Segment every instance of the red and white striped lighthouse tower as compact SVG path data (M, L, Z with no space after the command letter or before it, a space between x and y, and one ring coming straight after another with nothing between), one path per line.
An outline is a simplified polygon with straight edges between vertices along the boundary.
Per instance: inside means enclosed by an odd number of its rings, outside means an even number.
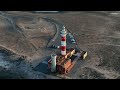
M66 55L66 31L64 25L63 28L61 32L61 55Z

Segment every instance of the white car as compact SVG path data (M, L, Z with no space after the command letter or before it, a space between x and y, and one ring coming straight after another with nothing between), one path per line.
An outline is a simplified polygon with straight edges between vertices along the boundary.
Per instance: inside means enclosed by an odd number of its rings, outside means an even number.
M71 42L75 44L77 42Z
M73 39L70 40L73 42L75 42L75 40Z
M60 46L57 46L57 48L60 48Z
M71 39L72 44L73 43L76 43L74 39Z

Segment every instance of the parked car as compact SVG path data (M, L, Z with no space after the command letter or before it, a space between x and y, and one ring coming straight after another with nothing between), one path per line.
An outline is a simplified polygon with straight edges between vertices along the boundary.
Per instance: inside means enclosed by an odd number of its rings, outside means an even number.
M59 46L53 45L49 48L53 48L56 49L61 47Z

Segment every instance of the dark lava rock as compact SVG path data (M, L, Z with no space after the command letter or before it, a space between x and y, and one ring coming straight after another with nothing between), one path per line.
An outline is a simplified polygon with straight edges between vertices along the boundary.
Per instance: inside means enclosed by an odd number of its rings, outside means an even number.
M85 67L83 72L84 73L80 75L79 78L82 79L105 79L104 75L98 72L93 69L86 67Z

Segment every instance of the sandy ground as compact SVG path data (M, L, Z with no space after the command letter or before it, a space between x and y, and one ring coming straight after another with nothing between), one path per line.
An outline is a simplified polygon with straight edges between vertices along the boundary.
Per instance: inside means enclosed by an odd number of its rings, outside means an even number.
M30 69L29 63L25 62L30 62L32 66L33 67L37 66L46 56L49 56L52 51L46 49L46 45L49 41L54 36L55 32L55 26L51 23L46 21L41 17L49 17L53 18L58 21L63 23L66 27L68 29L74 34L78 42L79 47L84 50L88 52L88 56L81 66L71 71L75 75L68 74L68 76L77 79L110 79L119 78L120 76L120 29L119 25L120 23L120 19L119 14L114 14L111 12L99 12L95 11L97 12L68 12L49 14L39 14L27 12L6 12L8 15L14 17L12 19L17 27L17 29L9 20L5 19L10 17L3 15L0 16L0 46L1 46L15 53L20 56L23 55L27 57L23 64L20 64L19 67L23 67L21 66L24 65L27 69L23 68L19 69L19 71L23 70L24 71L26 70L31 71L24 74L27 76L20 76L23 78L32 78L33 75L35 79L36 78L47 78L43 75L39 76L35 76L38 74L33 74L34 70ZM14 60L17 62L18 59ZM0 70L3 72L3 69ZM11 69L13 72L14 70ZM38 73L40 72L35 72Z

